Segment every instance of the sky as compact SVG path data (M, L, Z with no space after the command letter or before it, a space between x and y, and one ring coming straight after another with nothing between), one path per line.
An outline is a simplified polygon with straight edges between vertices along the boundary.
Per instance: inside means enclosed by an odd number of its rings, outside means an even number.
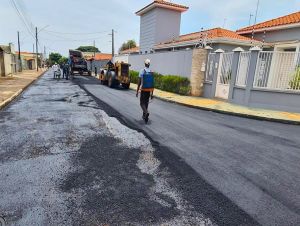
M125 40L133 39L139 42L139 28L140 22L139 17L134 13L153 1L151 0L60 0L0 0L0 45L12 42L17 50L17 31L20 31L21 51L32 51L34 42L34 27L38 27L39 49L46 47L46 53L53 52L59 52L67 57L68 49L73 49L83 45L93 45L94 39L96 46L102 52L111 53L111 38L110 34L112 29L116 30L115 37L115 49L117 50ZM189 10L182 15L181 28L181 34L189 33L216 27L223 27L227 29L235 30L249 25L250 14L255 14L257 0L177 0L172 2L189 6ZM260 0L259 10L257 16L257 23L270 19L289 14L300 10L300 0ZM20 14L22 15L23 20L27 21L27 27L21 19ZM14 8L13 1L17 7L18 11ZM254 16L251 22L254 23Z

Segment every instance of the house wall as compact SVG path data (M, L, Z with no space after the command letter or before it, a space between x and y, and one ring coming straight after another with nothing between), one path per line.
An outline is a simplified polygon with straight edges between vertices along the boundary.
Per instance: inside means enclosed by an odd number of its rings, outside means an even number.
M156 72L160 73L164 75L177 75L190 78L191 74L192 61L193 55L193 50L182 50L180 51L164 52L148 54L134 55L128 55L128 61L131 65L130 70L140 71L144 66L144 59L151 59L151 69Z
M157 8L156 30L155 43L159 43L163 42L179 37L180 33L181 13L176 11L170 10L169 9Z
M141 16L140 23L140 50L143 54L147 50L148 54L155 44L172 39L178 37L180 33L180 29L181 13L176 11L160 8L156 8L152 10Z
M114 63L118 61L121 62L128 63L129 61L129 55L118 55L114 57L113 60Z
M293 41L297 40L300 41L300 28L288 28L290 29L286 29L274 31L266 31L265 38L265 42L271 42L269 43L278 42L282 42ZM255 34L254 38L260 40L261 42L264 38L264 33L262 32L258 32L260 33L255 33ZM252 34L248 34L246 35L243 36L250 37L251 39Z
M5 72L4 61L3 50L2 52L0 48L0 76L5 76Z
M10 54L4 53L4 62L5 72L5 76L11 75L13 71L12 68L12 55Z
M157 18L156 14L157 12L156 10L152 10L141 17L140 22L140 51L144 53L146 51L150 51L150 50L155 43L156 22Z

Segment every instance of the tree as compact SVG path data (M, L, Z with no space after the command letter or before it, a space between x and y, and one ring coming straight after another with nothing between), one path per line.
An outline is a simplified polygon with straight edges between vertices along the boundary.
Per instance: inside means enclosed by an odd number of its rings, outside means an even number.
M76 49L83 52L100 52L98 48L93 46L81 46Z
M62 57L62 55L58 53L50 53L49 56L49 61L50 65L52 65L59 62L59 61Z
M58 64L62 65L68 62L68 58L67 58L63 56L59 59Z
M128 49L135 48L137 46L135 40L128 40L128 41L123 43L122 46L121 46L119 51L123 51Z

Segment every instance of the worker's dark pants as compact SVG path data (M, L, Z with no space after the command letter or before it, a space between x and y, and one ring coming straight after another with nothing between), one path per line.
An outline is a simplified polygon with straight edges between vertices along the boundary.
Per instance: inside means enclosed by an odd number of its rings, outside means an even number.
M67 70L65 77L66 75L66 80L68 80L69 76L69 72Z
M142 109L144 114L148 112L149 99L150 99L151 92L149 91L141 91L140 100L140 105Z

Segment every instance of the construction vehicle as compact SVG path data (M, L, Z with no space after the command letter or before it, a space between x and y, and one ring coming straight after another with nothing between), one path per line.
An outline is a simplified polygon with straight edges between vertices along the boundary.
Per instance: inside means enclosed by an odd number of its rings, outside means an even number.
M99 79L101 80L101 84L103 84L107 85L111 88L119 86L121 84L123 88L128 89L129 89L130 85L130 81L129 70L130 64L122 62L120 62L112 63L110 60L105 67L100 71L100 75Z
M87 75L91 75L91 71L89 69L88 71L87 62L83 56L83 54L81 51L77 50L69 50L69 60L68 62L70 66L70 74L73 75L74 75L75 72L80 73L78 74L83 75L85 72Z

